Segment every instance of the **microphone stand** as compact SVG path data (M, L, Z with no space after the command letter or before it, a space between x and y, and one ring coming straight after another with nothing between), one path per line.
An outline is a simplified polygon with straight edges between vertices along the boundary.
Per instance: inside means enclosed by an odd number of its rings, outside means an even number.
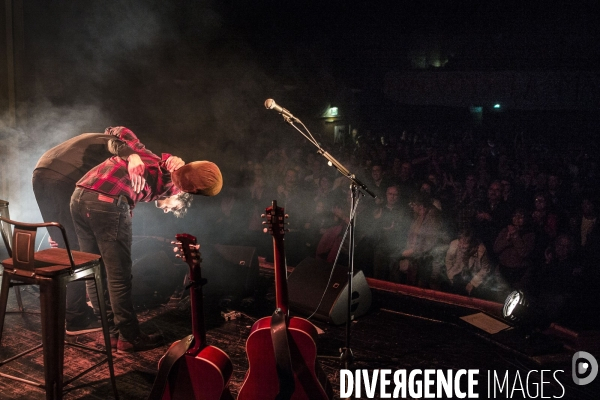
M359 198L358 195L366 193L376 199L376 195L368 189L366 185L359 180L355 176L330 154L323 149L310 133L306 127L298 118L282 114L285 121L297 130L317 148L317 153L321 155L328 160L328 164L335 167L340 173L349 179L351 191L351 198L349 228L349 258L347 276L348 281L346 326L345 347L340 350L340 357L328 356L322 356L319 358L335 359L339 359L344 369L348 369L354 358L350 345L351 339L351 329L352 317L351 313L352 303L352 284L354 273L354 251L355 229L355 216ZM294 125L294 121L300 123L308 134L304 133Z

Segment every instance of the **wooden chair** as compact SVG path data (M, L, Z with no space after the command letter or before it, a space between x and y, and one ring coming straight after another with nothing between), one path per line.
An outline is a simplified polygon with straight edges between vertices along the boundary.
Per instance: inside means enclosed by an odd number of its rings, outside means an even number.
M0 229L4 242L8 241L10 245L12 242L12 238L11 225L0 222ZM19 284L12 284L15 294L19 311L20 312L24 312L24 309L19 286L22 286ZM0 200L0 217L10 219L9 208L9 202L4 200Z
M40 289L40 298L42 338L41 344L0 362L0 367L5 364L40 348L43 352L45 383L22 378L0 372L0 376L12 379L45 389L47 399L61 399L63 395L63 388L93 369L107 362L114 396L118 399L113 363L101 272L101 256L78 251L71 251L64 227L57 222L41 223L23 223L0 217L0 221L13 227L12 244L5 240L10 258L3 261L4 273L0 290L0 345L1 343L9 291L12 281L32 285L38 285ZM84 371L65 381L63 375L65 332L66 288L70 281L94 279L97 289L105 346L104 350L73 343L65 343L87 351L104 354L103 359ZM35 252L35 240L37 229L42 227L54 227L61 230L67 249L51 248Z

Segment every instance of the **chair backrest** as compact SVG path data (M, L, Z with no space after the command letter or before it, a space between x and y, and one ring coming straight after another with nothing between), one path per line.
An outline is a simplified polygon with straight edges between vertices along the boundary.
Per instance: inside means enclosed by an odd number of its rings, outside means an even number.
M12 245L12 234L10 225L0 221L0 229L4 243L8 242L11 247ZM0 200L0 217L10 219L9 208L8 209L9 202L4 200Z
M40 223L26 223L14 221L0 216L0 221L5 224L13 225L12 244L8 240L3 232L3 238L9 254L13 261L14 268L34 271L36 267L34 258L35 248L35 241L38 228L45 227L54 227L59 228L64 240L71 267L71 269L75 268L74 260L69 245L64 227L60 224L56 222Z

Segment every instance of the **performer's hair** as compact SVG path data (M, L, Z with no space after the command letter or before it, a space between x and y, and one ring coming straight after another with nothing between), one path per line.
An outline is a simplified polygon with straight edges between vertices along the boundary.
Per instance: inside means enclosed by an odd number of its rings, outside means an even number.
M178 200L182 203L182 207L178 210L172 212L176 218L180 218L184 217L187 212L188 209L191 205L193 198L193 197L190 193L184 192L182 192L178 194L177 199Z

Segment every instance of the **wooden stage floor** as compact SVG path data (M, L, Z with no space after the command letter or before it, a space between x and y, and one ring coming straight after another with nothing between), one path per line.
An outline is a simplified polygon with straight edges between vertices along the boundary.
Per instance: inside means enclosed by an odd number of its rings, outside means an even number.
M465 322L461 317L478 313L478 309L426 299L422 297L395 293L388 288L372 289L373 301L370 311L351 324L351 347L356 358L350 369L366 369L387 368L392 370L403 369L480 369L480 384L482 388L487 384L486 371L508 372L511 382L518 373L524 381L530 370L564 370L555 379L544 377L544 396L562 395L564 399L599 399L598 377L590 386L576 386L571 378L571 360L574 350L545 337L535 342L526 342L514 329L492 334ZM183 298L166 303L146 306L139 304L138 314L144 331L162 331L166 339L165 345L153 350L132 354L115 354L114 358L120 399L145 399L150 392L156 372L157 362L171 343L188 335L191 330L189 302ZM245 351L245 342L254 321L258 318L269 315L273 310L272 292L265 282L265 291L257 297L252 305L230 304L228 309L242 312L238 318L226 321L220 313L225 309L221 298L206 298L207 342L224 350L232 359L234 370L230 385L231 392L236 397L248 367ZM25 348L40 343L39 313L9 313L6 319L0 358L5 359ZM332 384L338 399L340 375L339 348L345 345L346 325L335 326L317 321L312 322L323 331L319 336L318 349L320 361ZM65 399L107 399L112 397L107 369L103 365L74 383L65 395ZM0 372L10 373L41 378L43 372L42 355L39 351L15 362L0 366ZM40 389L0 377L0 399L43 399L45 394ZM65 353L65 376L70 377L97 357L68 346ZM22 295L27 311L39 310L37 292L25 286ZM94 333L67 339L86 344L93 344L99 335ZM11 292L8 310L16 310L15 296ZM261 278L267 282L273 277L261 273ZM511 398L520 398L521 391L516 391ZM531 380L539 379L533 374Z

